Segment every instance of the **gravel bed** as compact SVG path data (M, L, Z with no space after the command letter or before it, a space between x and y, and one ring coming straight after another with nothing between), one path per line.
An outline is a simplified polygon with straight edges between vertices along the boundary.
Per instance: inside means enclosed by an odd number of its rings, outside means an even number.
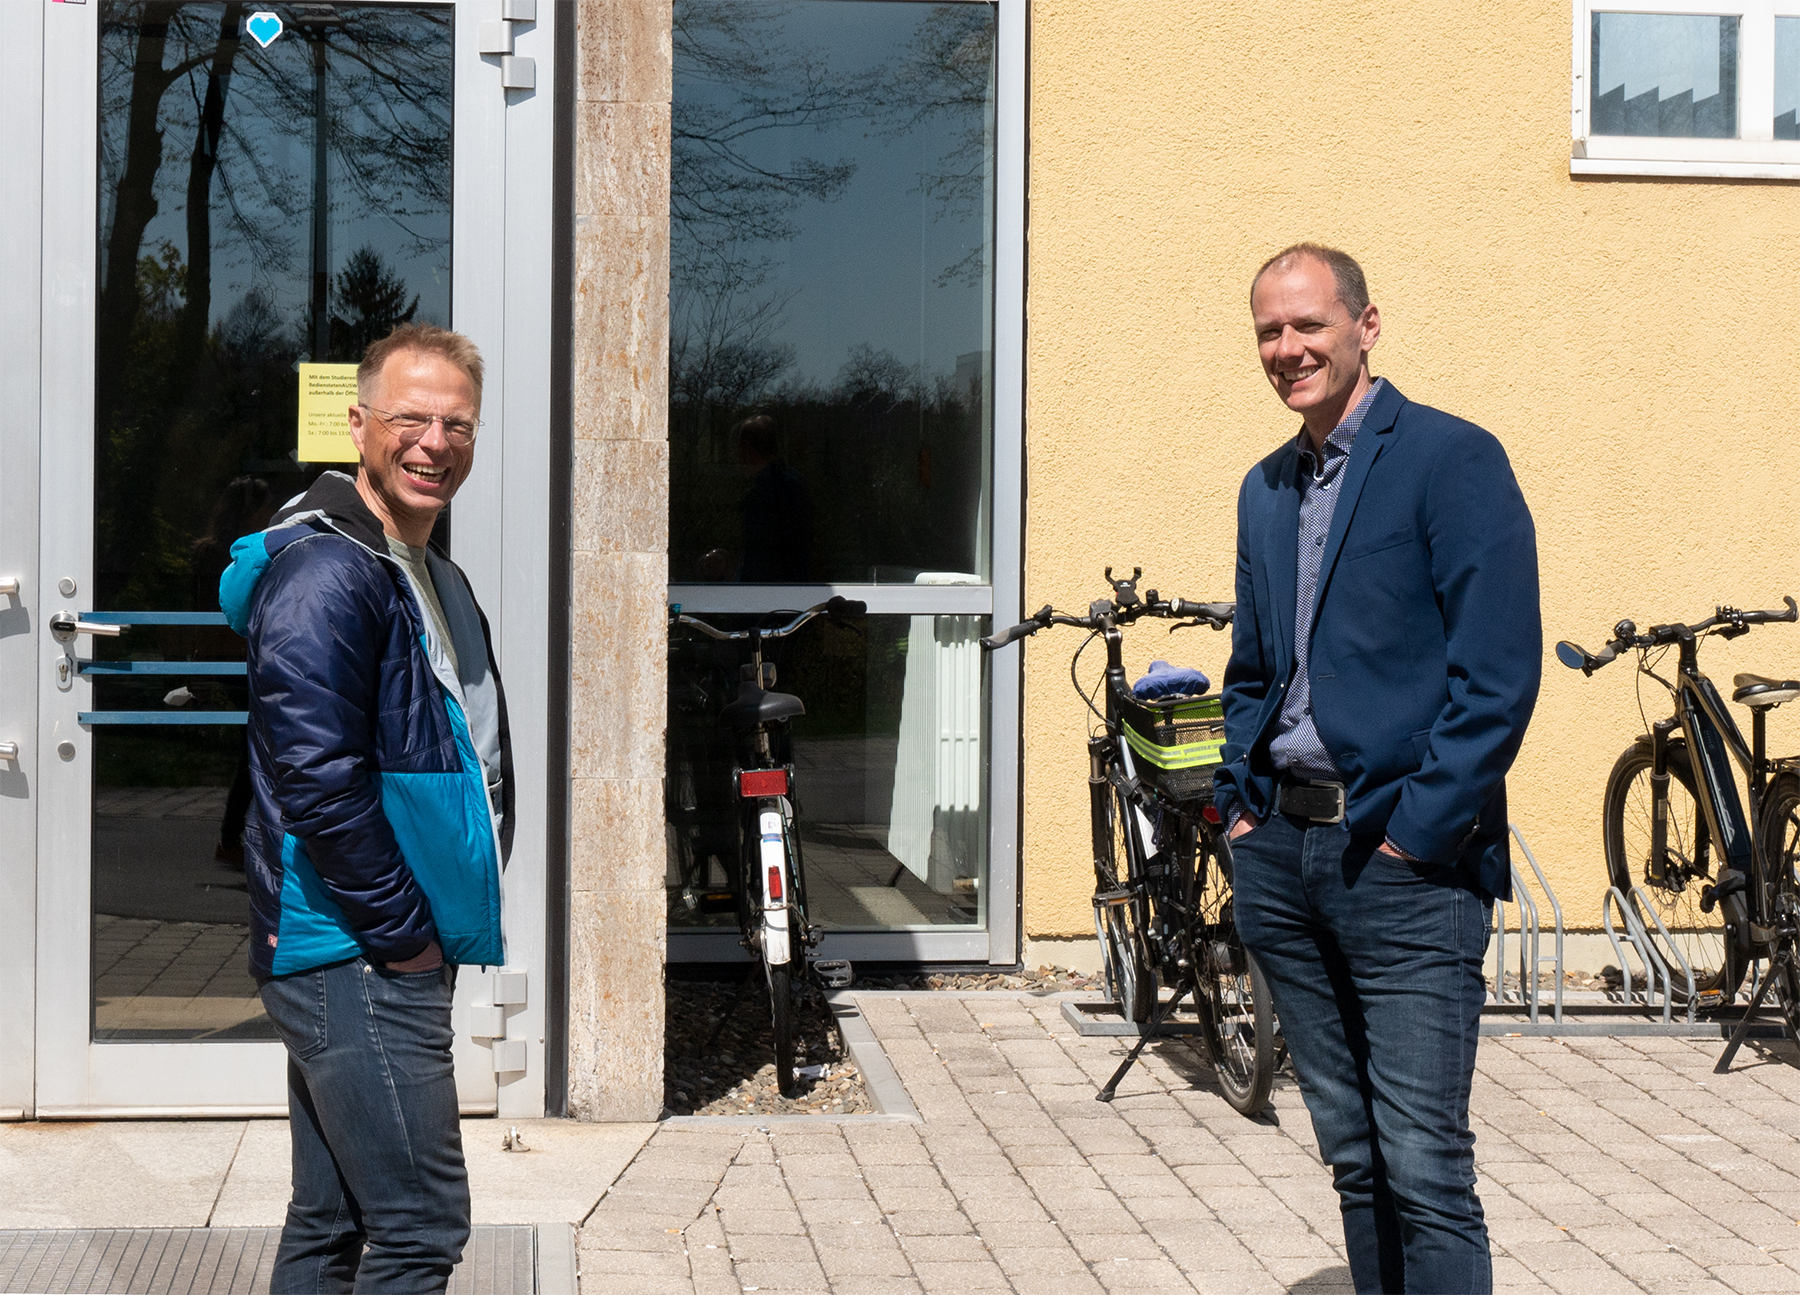
M780 1095L775 1080L767 987L759 975L738 997L741 980L697 981L666 977L665 1108L672 1115L742 1115L859 1114L873 1111L858 1071L849 1058L821 990L808 983L795 989L795 1020L798 1033L807 1046L807 1064L824 1066L822 1075L803 1078L800 1096L790 1099Z

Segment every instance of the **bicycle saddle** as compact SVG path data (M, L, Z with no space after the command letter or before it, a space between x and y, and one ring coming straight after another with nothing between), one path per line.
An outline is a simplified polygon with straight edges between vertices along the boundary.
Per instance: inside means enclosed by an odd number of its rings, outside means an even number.
M1733 700L1744 704L1753 709L1771 708L1800 697L1800 681L1790 680L1777 680L1749 673L1739 673L1733 679L1734 687Z
M742 730L752 729L762 724L790 720L805 714L804 703L795 695L763 690L753 682L747 680L740 682L737 698L722 709L718 720L721 725Z

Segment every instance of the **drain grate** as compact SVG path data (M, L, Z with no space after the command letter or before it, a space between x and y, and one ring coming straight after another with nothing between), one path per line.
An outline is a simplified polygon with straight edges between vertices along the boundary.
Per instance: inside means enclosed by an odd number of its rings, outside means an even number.
M119 1293L123 1295L260 1295L267 1292L280 1228L197 1228L179 1229L0 1230L0 1292ZM529 1226L477 1226L449 1285L451 1295L536 1295L534 1229Z

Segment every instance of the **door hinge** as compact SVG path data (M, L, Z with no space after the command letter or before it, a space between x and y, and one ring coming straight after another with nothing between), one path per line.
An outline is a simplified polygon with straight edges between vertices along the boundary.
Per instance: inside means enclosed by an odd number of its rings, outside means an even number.
M537 0L502 0L502 18L497 21L481 22L478 31L478 49L483 56L499 56L503 90L534 90L536 85L535 58L514 55L514 23L535 23L537 19Z
M469 1004L465 1009L466 1028L471 1038L490 1040L493 1069L496 1074L526 1070L526 1040L507 1038L507 1008L525 1006L528 1000L528 974L524 969L502 967L488 973L489 986L488 1001Z

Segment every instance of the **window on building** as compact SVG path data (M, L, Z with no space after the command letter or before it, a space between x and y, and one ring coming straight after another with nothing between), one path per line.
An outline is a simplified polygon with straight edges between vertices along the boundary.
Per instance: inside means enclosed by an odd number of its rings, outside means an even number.
M1017 606L1016 555L1017 494L996 486L996 463L1018 452L1017 407L996 393L997 353L1010 345L1001 297L1000 79L1003 23L1022 18L1022 6L985 0L675 0L672 144L669 600L716 625L769 624L838 592L867 601L869 615L848 629L821 619L768 651L781 689L806 703L791 732L811 916L834 932L979 930L988 926L994 685L976 639L992 626L996 605ZM739 654L679 628L671 632L667 788L670 927L736 929L726 892L736 846L729 774L731 749L716 712L737 690Z
M1742 0L1705 13L1688 0L1628 0L1616 6L1577 2L1575 6L1572 173L1788 178L1800 178L1800 132L1795 125L1800 106L1800 0Z

